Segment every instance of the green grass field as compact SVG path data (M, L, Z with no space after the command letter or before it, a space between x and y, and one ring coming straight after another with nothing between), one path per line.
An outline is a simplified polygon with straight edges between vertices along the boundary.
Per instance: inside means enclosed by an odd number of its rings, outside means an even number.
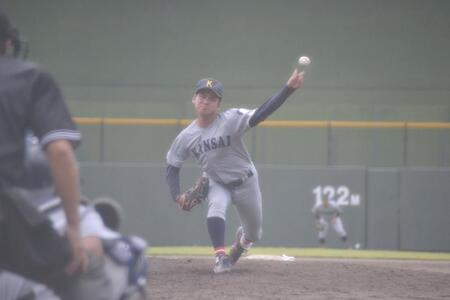
M389 259L412 260L435 260L450 261L450 253L432 252L389 251L379 250L364 250L342 249L305 248L287 248L255 247L250 250L249 255L271 255L280 256L284 254L289 256L315 258L370 259ZM152 256L208 256L212 255L211 248L209 247L151 247L148 252Z

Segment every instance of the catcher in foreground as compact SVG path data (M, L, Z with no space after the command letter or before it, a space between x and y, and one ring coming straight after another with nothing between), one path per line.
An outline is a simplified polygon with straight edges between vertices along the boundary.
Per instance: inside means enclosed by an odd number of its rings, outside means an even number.
M209 190L209 179L203 176L198 178L194 185L181 194L177 197L177 201L179 208L185 211L191 211L191 209L205 201L207 198Z

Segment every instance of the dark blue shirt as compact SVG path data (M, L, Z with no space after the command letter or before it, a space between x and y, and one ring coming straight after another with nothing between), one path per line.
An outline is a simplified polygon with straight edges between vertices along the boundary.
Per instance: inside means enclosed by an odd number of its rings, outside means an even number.
M0 55L0 188L25 185L24 157L25 153L25 136L28 131L32 131L38 138L43 148L53 141L62 139L70 141L76 145L82 138L73 121L58 85L51 75L33 63L7 57Z

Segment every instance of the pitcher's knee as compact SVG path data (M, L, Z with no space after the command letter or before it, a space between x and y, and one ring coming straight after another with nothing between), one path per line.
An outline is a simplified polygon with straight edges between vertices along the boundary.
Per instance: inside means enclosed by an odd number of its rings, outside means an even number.
M208 218L217 217L222 219L225 220L226 220L225 212L223 210L217 209L213 209L213 208L208 211L207 219Z
M252 232L252 231L245 232L244 235L245 239L253 243L258 241L261 240L262 236L262 229L260 228L261 229Z

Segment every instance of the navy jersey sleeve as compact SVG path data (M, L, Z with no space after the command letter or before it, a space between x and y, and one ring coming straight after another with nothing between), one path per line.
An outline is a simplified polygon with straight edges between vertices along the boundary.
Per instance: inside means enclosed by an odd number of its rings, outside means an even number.
M42 147L53 141L62 139L70 141L75 147L81 139L81 133L78 131L65 102L58 84L48 72L40 71L33 81L30 93L30 110L30 125L34 133L40 139Z
M285 101L295 90L287 86L286 86L271 97L265 102L256 110L252 116L249 121L249 127L253 127L257 125L264 120L271 114L281 106Z
M172 199L173 199L175 202L177 197L180 193L180 182L179 178L180 168L178 168L169 164L166 169L166 179Z

